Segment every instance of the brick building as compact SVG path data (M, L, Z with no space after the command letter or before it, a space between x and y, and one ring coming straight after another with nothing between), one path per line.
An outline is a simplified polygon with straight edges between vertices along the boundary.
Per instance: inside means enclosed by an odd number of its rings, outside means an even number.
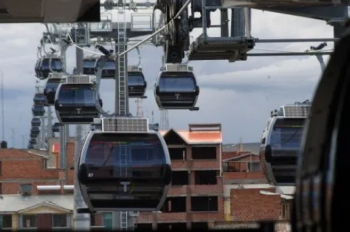
M21 184L32 184L34 195L38 189L36 186L47 185L73 185L74 179L74 170L68 170L68 180L65 182L65 170L54 167L48 167L47 163L50 157L47 155L42 155L31 151L14 149L0 149L0 194L15 194L19 193ZM74 143L67 143L68 157L68 165L72 165L74 158Z
M240 223L251 224L256 220L281 219L288 219L290 203L292 190L281 190L267 184L259 164L259 159L255 152L241 149L222 153L222 133L220 124L206 124L204 125L189 125L189 130L170 130L161 132L168 146L172 164L173 173L172 186L169 191L167 200L159 213L141 213L136 219L137 229L148 228L160 229L179 228L221 228L225 224L229 229ZM19 221L22 213L31 214L41 214L50 206L53 211L66 214L68 218L72 219L72 207L61 209L53 206L56 195L63 199L67 196L66 200L73 206L72 198L74 177L74 170L68 169L68 181L65 180L65 170L58 169L59 147L56 140L51 142L50 149L46 154L33 150L0 149L0 194L12 194L8 196L4 195L3 201L18 201L19 205L10 212L0 212L0 219L5 218L8 222L10 217L15 221L13 225L17 228L22 228L24 222ZM110 212L93 215L91 225L100 228L111 228L112 218ZM32 197L38 196L31 206L27 205L20 206L22 199L20 193L30 183L32 187ZM74 160L74 141L67 143L68 167L72 167ZM38 229L43 226L40 217L36 219ZM68 225L74 224L67 221Z
M168 146L169 151L172 164L172 185L169 191L167 199L160 213L140 213L140 217L136 218L137 228L169 229L170 227L174 229L197 228L208 228L208 222L223 221L223 184L221 172L221 151L222 139L221 124L190 125L188 130L170 130L161 132Z
M261 169L258 148L255 144L250 144L255 150L242 150L243 144L235 147L241 147L233 151L222 151L223 167L224 195L224 211L225 221L221 222L215 222L213 228L221 229L249 227L255 227L256 221L271 220L278 220L285 221L290 219L290 208L292 197L294 191L294 187L275 187L268 184L264 175ZM290 231L289 222L281 222L275 231Z

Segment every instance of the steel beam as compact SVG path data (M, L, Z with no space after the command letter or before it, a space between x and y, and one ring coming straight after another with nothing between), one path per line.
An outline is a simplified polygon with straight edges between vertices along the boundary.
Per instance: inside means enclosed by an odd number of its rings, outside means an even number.
M332 6L345 4L349 5L350 4L350 0L339 0L341 1L335 0L244 0L240 1L234 0L222 0L222 6L220 6L225 8L244 7L250 7L252 8L257 7L261 7L288 6L299 6L301 5L306 7L307 6Z
M279 52L277 53L247 53L247 56L254 56L258 57L263 56L300 56L321 55L330 55L334 52L294 52L296 53L290 52Z
M322 20L330 21L335 19L340 20L346 20L349 16L348 10L348 6L307 6L309 7L301 6L279 6L275 7L259 7L255 9L273 12L303 17L315 19Z
M285 43L302 42L319 42L336 41L340 39L336 38L309 38L291 39L260 39L256 38L255 41L255 43Z

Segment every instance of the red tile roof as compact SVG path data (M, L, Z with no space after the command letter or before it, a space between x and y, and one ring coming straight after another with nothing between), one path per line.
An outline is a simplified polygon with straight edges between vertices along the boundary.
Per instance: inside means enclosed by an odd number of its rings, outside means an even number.
M222 132L220 131L193 131L179 130L175 130L171 129L176 133L188 144L218 144L222 143ZM171 130L167 130L169 131L160 131L163 137L164 136Z

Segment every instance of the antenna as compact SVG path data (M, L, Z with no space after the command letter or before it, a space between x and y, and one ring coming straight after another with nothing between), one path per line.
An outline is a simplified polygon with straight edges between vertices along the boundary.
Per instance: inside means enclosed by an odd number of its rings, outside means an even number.
M1 105L2 121L2 141L5 141L5 125L4 108L4 89L3 78L3 74L1 71Z
M24 150L26 147L25 145L25 141L26 135L22 134L21 133L22 141L22 146Z

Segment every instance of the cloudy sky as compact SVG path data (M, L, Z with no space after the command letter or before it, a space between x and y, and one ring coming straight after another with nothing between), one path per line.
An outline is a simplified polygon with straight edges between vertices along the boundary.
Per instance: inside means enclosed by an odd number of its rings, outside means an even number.
M197 112L174 110L169 111L169 117L170 127L177 129L187 129L189 123L221 123L223 127L223 139L225 143L230 142L236 143L242 138L243 142L258 142L269 116L270 111L284 104L311 99L321 74L320 66L315 56L291 56L287 57L249 57L247 61L240 61L233 63L226 61L195 61L190 63L194 68L201 89L198 104L201 110ZM26 137L25 146L29 137L30 125L32 115L31 110L35 88L34 66L37 59L37 47L45 27L41 24L0 24L0 39L2 43L0 47L0 69L4 77L5 138L11 146L20 147L24 145L22 138ZM262 39L293 38L333 38L333 29L323 21L253 10L252 15L252 36ZM150 117L154 111L154 122L160 122L160 112L157 107L154 99L152 87L161 66L162 49L146 45L141 48L142 61L141 65L148 83L147 99L143 100L144 115ZM284 51L304 51L313 45L318 45L318 43L294 43L262 44L258 43L253 52L261 52L265 49ZM114 110L114 85L111 80L102 81L101 94L106 110ZM75 65L75 49L72 45L67 52L67 62L68 70L72 70ZM132 51L129 56L129 64L136 64L138 60L136 51ZM130 111L135 115L136 107L134 100L130 100ZM220 30L209 30L209 36L217 36ZM213 24L217 24L219 15L212 12L214 19ZM197 29L192 34L195 38L202 32ZM326 49L331 49L334 45L329 42ZM72 126L69 131L74 135L75 130ZM324 60L328 61L328 56L324 56ZM13 134L15 135L13 145L12 138Z

